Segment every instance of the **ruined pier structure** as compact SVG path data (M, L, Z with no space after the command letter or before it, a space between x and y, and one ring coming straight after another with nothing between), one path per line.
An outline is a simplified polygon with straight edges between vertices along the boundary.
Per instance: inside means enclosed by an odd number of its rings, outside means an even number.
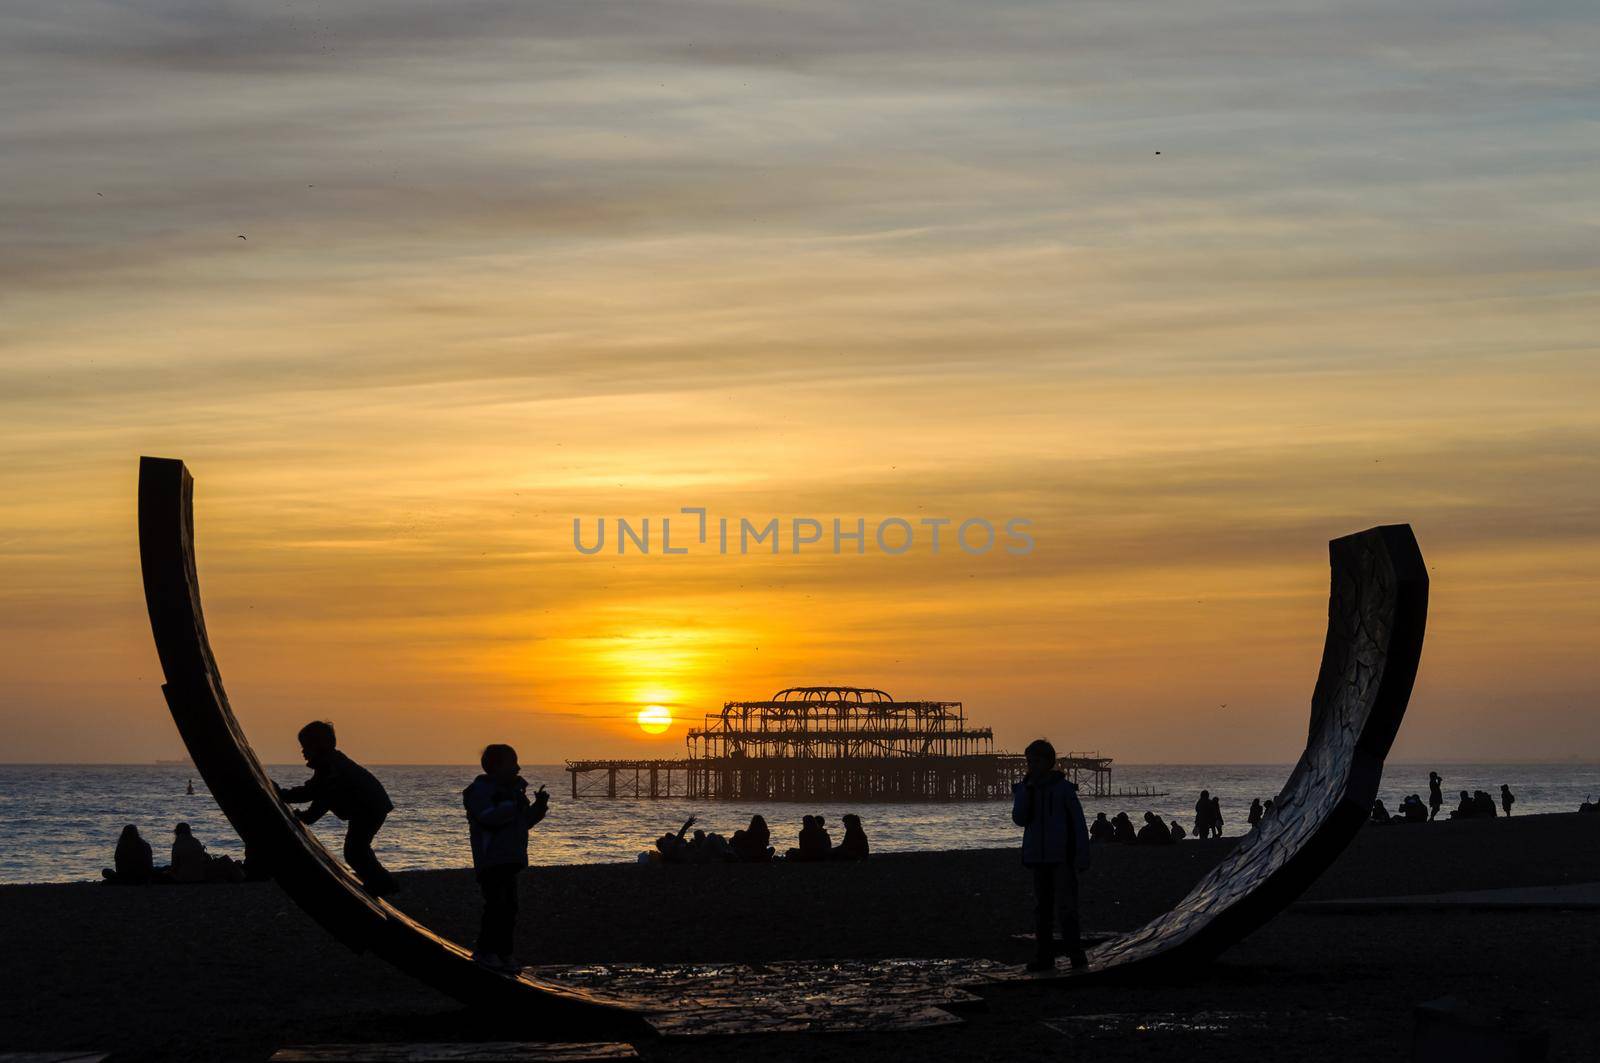
M902 801L983 800L1010 796L1010 787L1027 769L1022 755L994 752L992 729L970 727L960 702L898 701L882 690L851 687L804 687L782 690L766 701L730 702L687 734L688 757L673 759L612 759L567 761L573 797L672 798L761 801L813 800ZM1089 795L1110 795L1112 758L1071 752L1060 758L1060 767Z

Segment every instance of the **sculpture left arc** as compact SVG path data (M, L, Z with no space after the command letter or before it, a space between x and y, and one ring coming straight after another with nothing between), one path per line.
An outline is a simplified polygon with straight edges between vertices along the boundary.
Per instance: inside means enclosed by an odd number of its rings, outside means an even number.
M252 856L265 860L282 888L307 914L351 948L372 953L407 974L471 1006L490 1006L555 1031L581 1029L628 1037L651 1032L641 1016L624 1002L527 976L500 973L473 962L467 950L427 929L388 903L368 896L357 879L320 844L280 798L233 714L207 636L199 595L194 544L191 476L181 460L142 457L140 465L138 519L143 585L153 633L166 682L162 688L173 718L199 773Z

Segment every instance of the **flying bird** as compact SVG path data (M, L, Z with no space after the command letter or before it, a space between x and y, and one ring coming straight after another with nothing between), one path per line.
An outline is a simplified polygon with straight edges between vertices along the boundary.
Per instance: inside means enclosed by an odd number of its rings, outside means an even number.
M242 240L246 240L247 238L246 236L241 234L236 237Z

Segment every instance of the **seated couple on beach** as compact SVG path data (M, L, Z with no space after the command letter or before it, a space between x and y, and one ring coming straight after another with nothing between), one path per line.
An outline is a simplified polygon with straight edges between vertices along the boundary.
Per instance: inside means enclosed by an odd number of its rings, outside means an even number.
M126 825L119 836L114 855L114 868L103 869L102 876L107 883L119 885L190 883L234 883L244 881L246 876L243 866L228 856L212 856L194 835L189 823L181 822L175 826L169 866L154 867L152 848L133 823Z
M845 814L842 818L846 832L838 846L833 846L823 815L804 815L797 840L798 844L786 852L786 859L799 862L856 861L867 859L871 850L859 817L854 814Z

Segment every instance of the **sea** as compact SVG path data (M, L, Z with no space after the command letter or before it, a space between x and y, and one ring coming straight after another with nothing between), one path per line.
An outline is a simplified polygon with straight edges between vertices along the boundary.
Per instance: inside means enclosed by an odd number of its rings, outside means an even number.
M135 823L164 863L174 824L187 821L212 853L242 857L242 845L191 765L0 765L0 884L94 881L110 860L121 827ZM794 843L802 814L823 814L837 842L846 811L860 815L875 853L1005 847L1019 843L1007 801L932 803L747 803L681 799L571 799L569 778L562 765L524 765L532 789L543 783L552 793L550 816L534 831L531 860L542 865L635 862L662 832L675 831L690 814L699 818L697 826L730 835L758 812L766 818L779 851ZM394 870L457 868L471 865L460 792L477 773L474 765L372 765L397 805L378 838L379 857ZM1274 797L1287 779L1291 765L1118 765L1113 778L1118 791L1140 791L1140 796L1084 797L1087 813L1128 811L1138 825L1147 809L1192 829L1197 793L1205 788L1221 798L1225 836L1243 834L1250 799ZM1508 783L1517 798L1512 814L1575 812L1582 801L1600 793L1600 764L1389 764L1379 795L1393 811L1407 793L1426 795L1428 770L1440 771L1447 800L1459 790L1484 790L1496 795ZM315 828L332 852L339 852L342 825L330 816ZM271 767L272 776L285 785L303 782L309 771L297 764Z

